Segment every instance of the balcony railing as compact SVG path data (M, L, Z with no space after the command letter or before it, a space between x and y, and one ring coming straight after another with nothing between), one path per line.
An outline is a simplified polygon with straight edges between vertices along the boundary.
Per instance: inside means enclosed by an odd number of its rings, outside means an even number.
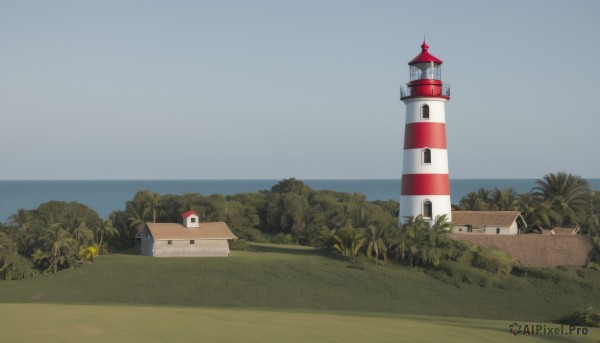
M440 87L412 87L400 86L400 98L412 97L421 96L433 96L450 97L450 85L444 84Z

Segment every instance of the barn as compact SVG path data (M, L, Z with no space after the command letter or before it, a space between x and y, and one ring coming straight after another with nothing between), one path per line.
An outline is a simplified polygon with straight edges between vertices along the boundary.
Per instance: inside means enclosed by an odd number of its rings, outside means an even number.
M147 223L137 236L141 241L141 255L159 257L225 257L229 255L229 240L238 239L231 231L225 222L199 222L199 215L194 211L188 211L182 215L182 224L178 223Z

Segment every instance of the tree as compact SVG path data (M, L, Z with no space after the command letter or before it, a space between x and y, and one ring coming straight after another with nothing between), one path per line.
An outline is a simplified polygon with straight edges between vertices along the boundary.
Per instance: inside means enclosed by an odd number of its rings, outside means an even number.
M357 256L360 252L362 248L365 243L364 230L354 228L351 226L338 230L334 237L334 243L332 248L344 256L352 257Z
M582 228L586 234L596 237L600 236L600 191L590 191L586 199L587 205L584 218L582 221Z
M90 240L93 240L94 236L93 231L88 228L85 221L79 218L74 218L73 220L65 225L76 241L81 245L87 245Z
M98 252L99 252L103 249L104 249L106 253L106 249L103 246L103 240L105 236L109 239L119 234L118 230L113 227L112 221L110 219L102 221L100 225L95 227L95 232L98 237L99 235L98 242Z
M560 221L560 216L554 210L548 201L544 200L541 196L529 192L520 196L519 201L519 205L521 213L526 222L530 226L534 224L540 225L542 227L547 227L551 226L551 223L556 223Z
M160 217L161 211L161 196L160 194L155 192L145 191L146 199L146 207L151 215L151 219L152 223L156 223L157 219Z
M300 195L306 195L310 192L310 188L301 181L297 180L294 177L289 179L285 179L281 181L277 184L272 187L271 190L272 193L294 193Z
M470 192L465 195L461 199L459 203L459 208L462 210L466 210L479 211L488 210L490 206L488 202L488 193L489 192L482 188L477 192Z
M90 246L88 247L80 247L79 253L80 263L86 263L91 264L95 259L98 255L98 248L97 250L95 246Z
M6 280L8 277L8 273L16 270L18 265L21 260L21 257L18 252L19 248L18 242L12 239L9 235L4 232L0 232L0 271L4 272Z
M519 197L517 193L511 188L506 188L503 190L496 188L492 191L490 209L498 211L508 211L519 210Z
M434 222L430 227L429 223L420 215L416 217L409 217L405 224L400 228L399 233L396 238L392 243L393 255L395 259L406 260L411 267L422 266L437 266L443 258L449 255L451 246L449 240L446 235L452 225L447 222L446 215L437 216Z
M31 218L31 217L27 210L20 208L19 210L18 208L17 213L16 213L10 216L9 221L12 224L19 228L25 228L29 225Z
M386 262L387 260L387 246L385 240L385 231L381 227L377 227L373 225L369 225L366 229L364 234L365 240L366 253L367 257L376 259L374 260L378 261L381 255Z
M129 223L129 227L132 231L128 230L129 236L133 236L142 230L147 222L149 210L145 208L138 211L133 212L128 219ZM130 234L133 233L133 235Z
M77 245L77 241L73 239L70 233L57 224L54 224L47 230L41 238L45 249L50 253L50 264L49 269L52 273L56 273L60 265L65 264L73 255L76 250Z
M325 248L332 248L336 241L335 242L336 229L331 229L327 226L323 226L319 232L318 236L316 236L313 240L313 244L318 247Z
M561 221L553 224L562 224L569 225L580 224L584 218L586 209L588 205L587 199L588 195L591 190L586 180L578 176L561 172L556 174L548 173L542 179L536 180L537 187L534 187L534 194L540 196L549 203L551 209L557 213Z
M35 235L31 229L31 225L32 215L27 211L23 209L19 209L16 213L10 216L9 220L9 224L8 228L11 234L11 239L17 243L18 248L21 255L27 255L27 251L35 245Z

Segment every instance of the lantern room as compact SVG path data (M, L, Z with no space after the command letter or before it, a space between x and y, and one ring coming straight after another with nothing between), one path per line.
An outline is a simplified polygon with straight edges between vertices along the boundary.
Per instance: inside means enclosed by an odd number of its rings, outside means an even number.
M428 80L441 80L441 67L442 61L429 53L429 47L425 41L421 46L422 52L412 60L408 63L410 67L410 81L430 79Z
M401 87L401 100L418 97L435 97L449 100L450 96L450 86L442 84L441 77L441 67L442 61L428 52L429 47L425 41L421 46L422 52L408 63L410 68L410 81L406 87Z
M410 66L410 81L422 79L426 79L441 80L441 65L437 63L433 62L427 62L423 63L418 63Z

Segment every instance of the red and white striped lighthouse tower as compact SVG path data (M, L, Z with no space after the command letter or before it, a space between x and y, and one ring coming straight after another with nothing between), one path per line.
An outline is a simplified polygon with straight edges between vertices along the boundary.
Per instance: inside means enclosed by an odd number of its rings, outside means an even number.
M445 102L450 99L450 87L441 82L441 67L442 61L429 53L429 47L424 40L421 53L408 63L410 67L410 81L406 87L401 87L401 100L406 104L405 137L404 142L400 212L401 222L407 217L422 215L426 220L434 221L439 216L446 214L447 221L451 221L451 207L445 121Z

